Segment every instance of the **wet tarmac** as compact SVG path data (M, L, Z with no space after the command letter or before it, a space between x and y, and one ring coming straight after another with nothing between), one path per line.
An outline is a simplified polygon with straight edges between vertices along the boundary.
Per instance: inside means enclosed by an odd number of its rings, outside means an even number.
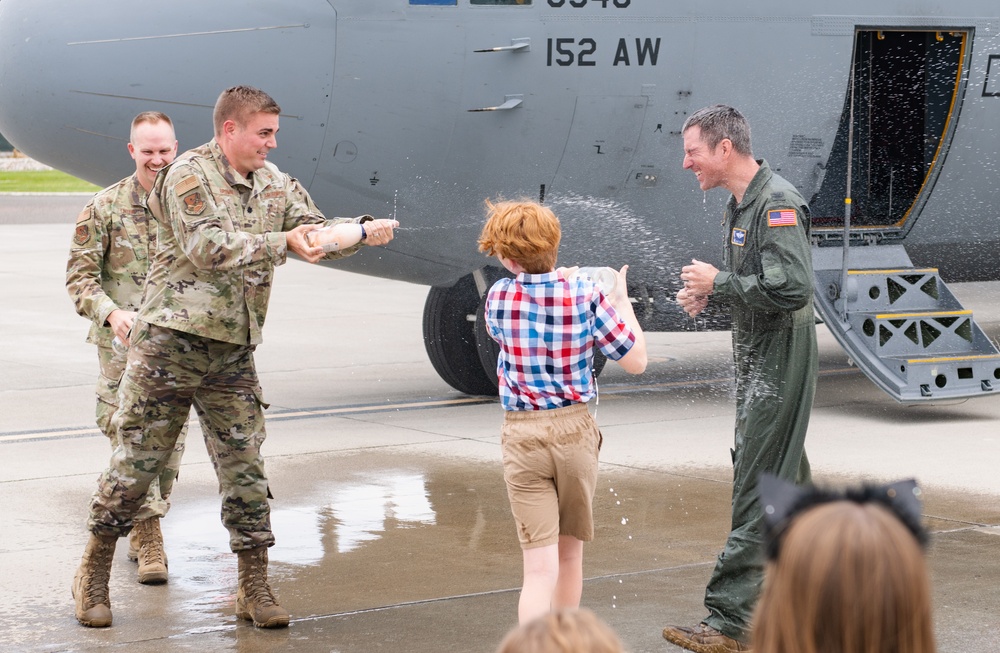
M219 520L218 486L194 422L171 512L163 522L171 580L158 588L141 586L120 542L112 574L113 628L90 630L76 624L69 587L85 543L86 503L111 450L93 425L94 348L83 342L88 322L75 315L62 283L76 205L62 198L23 225L0 219L0 513L4 527L0 542L0 651L201 651L339 653L381 651L490 653L515 621L521 561L498 462L501 410L496 401L459 395L436 376L424 352L420 330L425 288L291 262L279 270L257 363L269 408L265 453L273 492L272 515L277 545L270 550L272 586L293 617L288 630L260 631L233 616L237 564ZM703 589L728 529L733 410L727 333L650 334L652 364L643 377L630 377L610 364L602 378L597 418L605 437L595 510L597 538L585 547L584 604L610 622L631 652L676 651L659 634L667 623L694 624L703 616ZM937 635L941 652L1000 651L1000 396L946 405L908 407L895 404L850 366L830 335L820 328L821 375L807 447L817 479L826 483L916 477L925 490ZM994 339L1000 336L1000 284L964 284L955 288ZM0 216L17 215L20 198L0 197Z

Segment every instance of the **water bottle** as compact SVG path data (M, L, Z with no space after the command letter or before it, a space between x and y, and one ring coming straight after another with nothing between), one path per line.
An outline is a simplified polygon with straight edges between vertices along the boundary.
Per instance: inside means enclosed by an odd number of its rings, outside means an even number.
M615 289L617 282L617 275L615 270L609 267L580 267L570 278L575 278L579 277L591 280L602 292L606 296L610 296Z
M113 339L111 345L112 348L115 353L121 356L126 356L129 348L117 335Z
M312 247L321 246L325 252L334 252L357 244L362 238L363 229L360 223L338 223L333 225L322 227L306 233L305 237L308 245Z

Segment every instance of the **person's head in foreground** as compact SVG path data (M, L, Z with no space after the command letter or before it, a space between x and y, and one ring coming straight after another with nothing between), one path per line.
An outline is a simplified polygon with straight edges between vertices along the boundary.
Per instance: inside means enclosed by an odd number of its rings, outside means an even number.
M499 646L496 653L624 653L624 649L619 639L608 625L587 608L565 609L548 613L518 627L509 632Z
M516 273L522 270L530 274L540 274L552 271L556 263L561 235L560 223L551 210L535 202L525 200L492 202L486 199L487 221L478 240L479 250L490 256L496 256L508 270Z
M921 523L920 491L913 480L836 492L795 486L765 474L758 483L764 515L768 562L763 591L755 613L752 650L756 653L931 653L935 652L928 574L924 554L928 536Z

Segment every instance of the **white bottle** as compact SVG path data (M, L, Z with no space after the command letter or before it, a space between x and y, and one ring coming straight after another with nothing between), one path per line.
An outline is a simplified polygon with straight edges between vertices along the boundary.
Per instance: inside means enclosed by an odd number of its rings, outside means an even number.
M363 232L362 225L358 223L339 223L307 232L305 236L307 244L312 247L321 246L325 252L335 252L352 246L361 241Z
M111 346L115 353L123 356L127 355L129 345L125 344L116 334L112 341Z
M580 267L570 278L580 277L590 279L602 292L606 296L610 296L613 292L617 283L617 275L614 269L607 267Z

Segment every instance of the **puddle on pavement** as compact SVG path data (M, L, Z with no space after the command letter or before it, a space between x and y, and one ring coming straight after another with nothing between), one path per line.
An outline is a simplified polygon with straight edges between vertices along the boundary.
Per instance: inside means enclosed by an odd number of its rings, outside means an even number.
M278 649L311 631L313 635L355 615L390 607L448 612L440 600L466 596L458 605L491 605L505 624L516 611L516 592L521 580L521 558L499 464L411 454L404 448L388 448L375 452L313 454L268 461L273 484L272 521L278 544L270 549L270 580L281 602L303 626L283 634L261 633L235 619L236 557L229 550L227 533L220 524L216 486L205 477L184 479L175 492L171 514L162 522L170 565L170 583L153 589L135 583L135 565L124 558L124 541L116 557L111 583L116 627L102 633L81 631L72 619L67 577L55 594L25 599L14 629L1 639L18 634L50 651L58 640L87 641L96 646L149 643L169 636L175 650L260 651ZM596 540L585 547L585 593L590 603L619 611L637 610L651 583L686 581L670 590L685 602L698 607L704 582L728 531L730 491L726 470L641 471L602 464L595 501ZM1000 507L983 497L931 493L926 495L931 530L946 531L977 523L994 526L1000 523ZM78 553L61 551L76 563Z
M297 616L336 614L429 599L514 588L520 585L520 554L499 465L389 453L317 454L295 460L295 474L286 476L276 469L272 521L278 545L270 549L271 578L284 604ZM695 472L635 471L602 466L595 501L596 538L585 547L585 573L588 578L712 563L728 532L730 490L725 471ZM193 592L184 609L203 614L230 613L236 575L235 557L228 552L228 538L218 519L218 497L201 494L196 501L177 499L164 527L171 559L171 585ZM948 517L950 521L930 520L931 529L948 530L970 518L995 525L1000 519L1000 510L967 509L959 499L929 495L930 513Z

